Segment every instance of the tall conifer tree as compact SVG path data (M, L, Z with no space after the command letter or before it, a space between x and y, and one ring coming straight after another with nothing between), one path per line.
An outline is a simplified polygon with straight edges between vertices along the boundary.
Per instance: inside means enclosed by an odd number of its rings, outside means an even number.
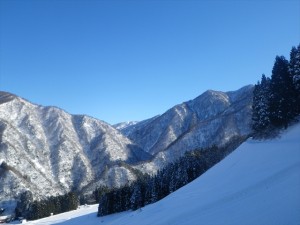
M270 99L270 117L272 124L278 127L283 127L281 126L287 127L288 124L294 116L291 110L293 106L294 107L292 99L294 94L293 90L294 86L293 84L293 80L289 72L289 63L284 56L277 56L275 60L274 66L272 72L271 82L270 87L271 92Z
M295 114L300 114L300 43L297 48L295 47L293 47L290 53L290 60L289 67L289 71L293 80L294 88L295 94L294 92L295 99L295 103L293 108L295 109Z
M270 79L268 78L263 74L260 83L259 81L257 85L255 85L253 96L253 113L252 117L253 123L253 128L256 132L260 133L264 131L270 127L270 108L269 110L270 101L269 103L270 97Z

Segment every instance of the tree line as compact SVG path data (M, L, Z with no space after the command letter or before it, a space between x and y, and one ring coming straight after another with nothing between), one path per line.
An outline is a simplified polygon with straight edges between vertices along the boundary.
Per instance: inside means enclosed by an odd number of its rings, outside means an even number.
M296 117L300 114L300 43L297 47L292 47L290 54L290 58L289 62L284 56L276 56L272 71L271 78L267 77L263 74L260 81L255 86L253 94L253 113L252 117L253 125L252 127L256 137L260 138L270 135L274 129L283 128L287 128L290 123L294 121Z
M70 192L64 195L54 196L49 197L49 198L37 201L32 201L33 198L31 192L23 192L15 210L16 217L23 217L29 220L34 220L50 216L52 214L57 214L77 209L79 202L77 194L74 192Z
M220 147L213 146L209 148L186 152L184 156L160 170L153 176L136 172L137 177L136 181L119 188L110 188L103 186L97 188L93 193L94 197L99 204L97 216L102 216L122 211L139 209L148 204L156 202L195 179L221 160L241 143L246 139L238 138L233 140L228 146ZM300 113L300 45L291 49L289 62L284 56L276 56L270 79L263 74L260 81L255 85L253 93L252 118L252 126L254 133L254 137L259 138L268 137L274 129L286 128ZM77 194L73 192L58 196L53 196L43 200L38 201L34 201L31 192L24 192L21 196L16 208L16 216L33 220L64 212L77 209L79 202Z
M99 201L98 216L102 216L118 212L129 210L135 210L149 204L157 201L190 182L198 177L222 159L228 154L228 150L214 146L210 148L192 151L187 153L177 161L167 165L154 176L144 175L140 177L134 182L119 188L108 189L107 187L100 187L95 190L94 194L97 201ZM300 114L300 45L297 47L293 47L290 53L290 58L289 62L284 56L276 56L270 79L263 74L260 82L255 85L253 95L252 116L254 136L259 138L264 137L268 137L274 129L287 128L290 123Z
M110 189L104 186L97 188L94 192L95 198L99 203L98 212L98 216L102 216L118 212L129 210L135 210L152 203L156 202L192 181L198 177L224 158L231 151L245 139L243 138L235 138L229 146L219 147L214 146L206 149L203 149L186 152L184 156L160 170L153 176L145 174L132 183L119 188Z

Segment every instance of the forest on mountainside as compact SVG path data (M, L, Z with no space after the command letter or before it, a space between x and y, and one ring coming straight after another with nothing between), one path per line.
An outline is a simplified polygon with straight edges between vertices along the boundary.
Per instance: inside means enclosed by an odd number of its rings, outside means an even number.
M117 188L110 188L103 186L96 188L93 194L94 199L99 203L98 216L102 216L131 209L135 210L152 203L156 202L190 182L198 177L224 158L239 145L249 137L236 137L231 140L227 146L219 147L213 145L205 149L192 149L186 152L185 155L160 170L153 176L140 173L136 181L129 183L124 186ZM300 113L300 45L293 47L290 54L290 61L283 56L276 56L275 61L270 78L263 74L261 80L255 85L253 93L252 120L253 137L258 139L271 137L277 134L274 131L286 128L295 121ZM16 215L25 217L29 219L36 219L48 216L52 213L56 214L78 208L79 202L79 193L72 192L65 195L47 198L39 201L33 201L29 193L25 193L21 196L21 200L18 204L16 210Z
M195 179L221 160L229 153L228 148L220 148L213 146L212 148L196 150L188 152L177 161L168 165L153 176L145 175L141 177L131 184L123 187L109 190L107 187L100 187L95 190L95 198L99 201L98 216L102 216L117 212L125 211L130 209L135 210L149 204L156 202ZM253 93L252 118L253 124L252 126L254 138L264 138L276 135L273 131L288 127L300 113L300 43L297 47L292 47L290 54L290 62L283 56L276 56L272 72L271 78L268 78L263 74L260 82L256 83ZM231 143L242 143L235 141Z
M106 187L100 187L96 189L94 193L95 197L99 203L98 216L102 216L118 212L129 210L135 210L152 203L156 202L194 180L224 158L246 140L247 137L236 137L231 140L230 143L223 147L212 146L212 147L204 149L198 149L193 151L189 151L183 156L176 161L167 165L167 166L160 170L153 176L145 174L141 176L134 182L119 188L109 189Z

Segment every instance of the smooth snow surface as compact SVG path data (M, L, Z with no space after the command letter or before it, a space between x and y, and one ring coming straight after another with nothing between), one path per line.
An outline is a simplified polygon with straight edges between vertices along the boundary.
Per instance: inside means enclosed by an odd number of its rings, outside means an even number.
M230 155L199 178L160 201L133 212L127 212L96 218L97 205L60 215L54 216L30 223L44 225L53 224L70 225L81 224L92 225L96 224L109 225L188 225L211 224L216 225L223 224L234 225L247 224L251 225L256 224L286 224L293 225L300 224L300 123L282 134L282 138L274 140L261 142L252 140L247 141Z

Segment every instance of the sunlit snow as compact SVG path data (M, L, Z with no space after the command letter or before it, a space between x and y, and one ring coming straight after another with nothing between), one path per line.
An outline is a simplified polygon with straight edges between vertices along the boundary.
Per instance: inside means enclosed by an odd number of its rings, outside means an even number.
M78 224L93 225L99 224L108 225L171 225L218 224L252 224L287 224L291 225L300 223L300 123L284 133L281 138L262 142L249 140L243 144L230 155L199 178L158 202L147 206L134 212L130 211L102 217L96 217L97 205L82 207L78 210L27 223L32 224L47 225L51 224L72 225Z

